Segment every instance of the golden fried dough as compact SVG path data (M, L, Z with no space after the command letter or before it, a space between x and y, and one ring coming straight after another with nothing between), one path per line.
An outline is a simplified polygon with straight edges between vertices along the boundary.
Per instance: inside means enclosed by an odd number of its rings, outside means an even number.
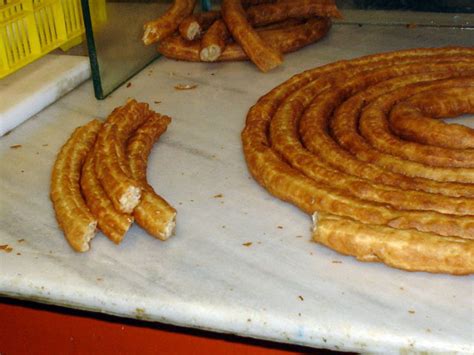
M101 127L101 123L97 120L93 120L84 126L77 128L61 149L57 157L52 171L50 195L59 225L64 232L66 239L75 251L82 252L89 250L89 242L95 236L97 221L89 210L81 194L80 185L80 177L82 166L88 153L92 148L96 140L97 133Z

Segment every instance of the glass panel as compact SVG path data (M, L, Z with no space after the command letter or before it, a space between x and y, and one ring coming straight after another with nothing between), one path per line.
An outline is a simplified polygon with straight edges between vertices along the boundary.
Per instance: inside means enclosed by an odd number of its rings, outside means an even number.
M105 1L105 11L102 15L100 21L91 21L91 13L88 0L82 0L85 25L95 93L97 99L103 99L124 82L152 61L158 56L154 45L146 46L141 42L144 23L157 17L165 11L170 5L171 1L148 2L135 0L123 2Z

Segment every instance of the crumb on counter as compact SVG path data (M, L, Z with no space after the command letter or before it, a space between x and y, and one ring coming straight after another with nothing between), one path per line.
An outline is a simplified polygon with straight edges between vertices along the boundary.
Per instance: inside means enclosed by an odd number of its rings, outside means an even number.
M22 147L22 144L14 144L16 145L12 145L11 144L10 149L17 149Z
M0 245L0 250L5 252L8 253L12 252L13 248L11 247L7 244L3 245Z
M254 243L250 242L246 242L246 243L241 244L246 247L249 247Z
M199 85L195 84L177 84L174 88L177 90L190 90L194 89Z

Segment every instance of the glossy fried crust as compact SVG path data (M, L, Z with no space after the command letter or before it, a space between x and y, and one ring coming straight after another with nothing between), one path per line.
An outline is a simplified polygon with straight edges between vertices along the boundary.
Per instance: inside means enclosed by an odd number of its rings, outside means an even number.
M473 183L437 181L431 176L422 178L410 176L410 172L386 170L384 166L369 163L344 146L361 143L375 149L358 132L359 118L370 104L386 93L411 85L463 77L474 70L474 48L448 48L411 50L386 53L333 63L301 73L282 84L263 97L250 109L242 136L244 152L248 167L255 179L274 195L299 207L309 213L320 212L351 219L359 223L403 230L413 229L440 237L459 237L467 240L474 239ZM420 253L432 254L433 250L420 243ZM423 169L431 169L424 164ZM441 272L459 272L446 270Z
M248 22L240 0L223 0L221 7L222 15L227 27L232 34L234 39L240 44L244 51L248 56L257 66L261 71L266 72L276 67L282 63L283 59L281 53L277 50L273 48L261 38Z
M300 25L260 31L259 34L265 41L282 53L287 53L295 51L324 37L330 28L331 24L330 20L326 18L313 18ZM172 59L187 61L201 61L200 54L201 45L200 41L187 41L180 36L176 35L167 38L158 44L158 51L163 55ZM248 60L249 58L240 45L236 43L228 43L222 53L217 59L217 61L229 61Z
M438 120L438 118L449 118L464 114L474 114L474 87L464 87L460 88L452 87L454 88L437 89L432 91L428 90L413 96L407 100L397 103L391 110L389 116L389 121L390 129L404 139L433 146L448 148L457 150L457 154L460 154L472 156L474 145L474 129L457 124L452 123L448 124ZM456 136L456 140L451 138Z
M306 18L315 16L326 17L341 18L342 16L336 6L335 2L331 0L296 0L290 1L269 4L264 4L251 7L246 11L247 15L247 20L253 25L264 25L286 20L292 18Z
M140 126L127 143L127 159L132 177L140 182L143 191L142 198L140 202L133 212L136 222L150 234L159 239L166 240L174 233L176 214L176 210L157 194L147 181L146 174L148 157L153 145L166 130L171 118L157 114L153 114L142 126Z
M141 186L139 182L131 177L125 159L125 146L126 142L130 136L140 125L144 123L151 114L147 104L143 103L139 103L134 100L130 100L127 104L122 107L115 109L109 116L98 136L96 152L95 169L98 179L117 210L126 213L132 213L134 208L138 205L141 195Z
M131 215L120 212L114 208L113 204L102 187L95 173L95 150L93 149L89 153L82 169L81 184L82 192L88 206L92 213L96 218L98 222L98 228L112 241L117 244L121 242L134 220Z
M339 252L346 255L355 256L359 261L376 262L382 262L392 267L410 271L424 271L434 273L448 273L458 275L464 275L474 273L474 241L452 237L444 237L431 233L425 233L412 230L401 230L383 226L362 224L350 219L324 214L318 214L315 218L315 226L313 236L313 240Z
M68 242L75 251L82 252L89 250L89 242L95 235L97 221L91 213L83 200L80 189L80 179L81 169L88 153L92 148L101 125L98 120L93 120L84 126L77 128L65 144L61 149L56 159L52 172L50 197L52 201L58 223L63 231Z
M193 12L197 0L174 0L172 6L161 16L155 20L149 22L144 25L144 34L142 38L143 44L148 45L157 42L165 38L175 32L182 21Z

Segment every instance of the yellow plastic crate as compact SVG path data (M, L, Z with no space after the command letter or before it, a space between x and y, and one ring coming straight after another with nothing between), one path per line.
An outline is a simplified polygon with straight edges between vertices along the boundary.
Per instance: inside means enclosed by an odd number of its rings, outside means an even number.
M84 31L84 27L80 0L0 0L0 78L4 77L38 58L59 47L65 50L82 42ZM91 5L91 11L95 10L92 16L105 17L105 0L96 0Z

